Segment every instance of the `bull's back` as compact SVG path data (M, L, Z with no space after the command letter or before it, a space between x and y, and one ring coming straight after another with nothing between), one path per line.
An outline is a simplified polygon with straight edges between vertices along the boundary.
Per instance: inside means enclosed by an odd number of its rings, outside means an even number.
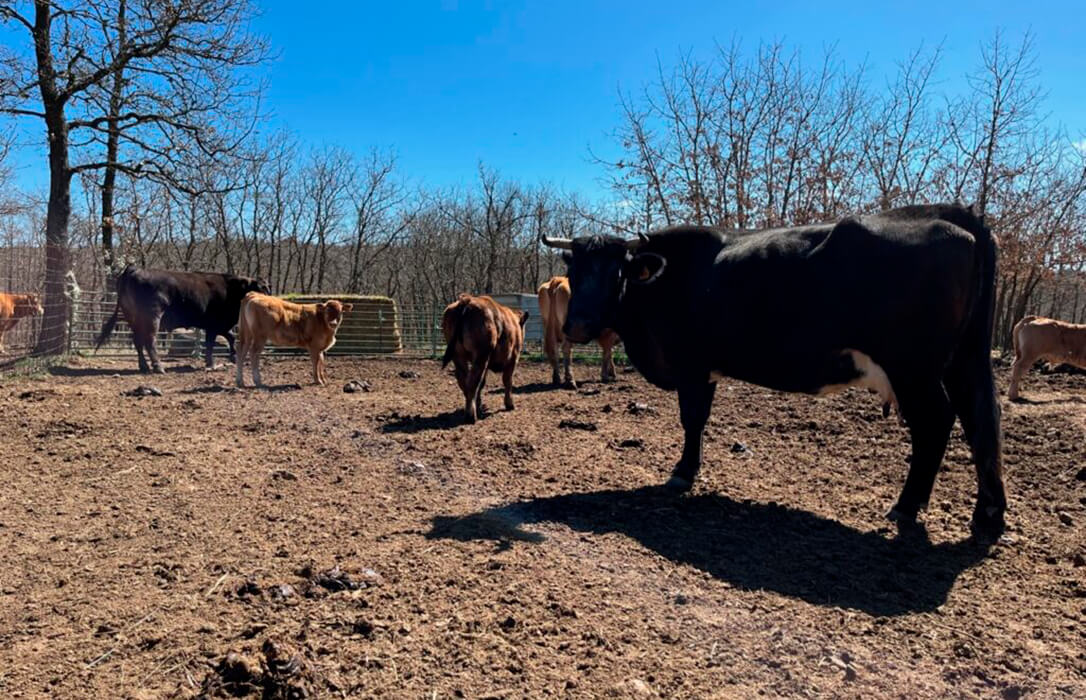
M1017 353L1021 357L1065 361L1072 361L1079 365L1086 357L1086 325L1070 323L1050 318L1030 316L1021 320L1013 330Z
M239 317L242 324L242 332L246 337L248 343L252 339L284 346L307 347L314 341L320 342L322 339L318 325L317 304L300 304L250 291L241 302Z

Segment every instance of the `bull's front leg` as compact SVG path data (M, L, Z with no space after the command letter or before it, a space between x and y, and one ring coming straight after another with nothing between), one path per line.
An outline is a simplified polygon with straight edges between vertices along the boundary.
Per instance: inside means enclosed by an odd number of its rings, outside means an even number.
M237 355L235 347L235 338L232 331L228 330L221 334L227 342L229 350L229 360L232 362L237 362Z
M667 483L668 488L685 491L690 489L701 465L704 429L710 413L717 383L706 380L705 382L692 382L681 385L678 390L680 410L680 417L684 432L684 444L681 458L674 468L672 476Z
M213 358L213 351L215 342L216 334L209 330L205 330L205 367L208 369L214 369Z
M912 454L906 481L898 501L888 514L888 518L896 522L907 524L915 521L919 511L927 507L937 474L943 458L954 422L955 415L943 386L939 381L900 381L893 386L899 402L899 409L910 431L912 446Z

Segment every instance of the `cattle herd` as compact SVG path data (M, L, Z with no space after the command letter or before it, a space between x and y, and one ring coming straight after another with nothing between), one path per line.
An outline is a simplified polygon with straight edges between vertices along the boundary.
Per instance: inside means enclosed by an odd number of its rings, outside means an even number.
M956 418L960 421L977 470L977 493L972 525L977 535L994 536L1003 530L1006 505L1001 462L1001 409L993 379L991 349L997 245L983 219L959 204L905 207L831 223L757 231L730 231L698 226L679 226L630 239L605 236L542 240L546 245L563 250L569 277L554 277L538 289L546 355L556 384L576 385L570 367L571 343L598 342L603 350L602 381L615 380L612 348L620 338L631 363L654 386L677 391L684 444L668 486L678 492L690 489L701 465L703 435L718 380L726 376L778 390L818 395L857 385L878 393L886 411L895 406L908 429L913 450L903 491L888 516L907 527L928 502ZM351 305L335 300L301 305L272 296L264 281L227 274L127 268L116 278L117 307L100 332L97 347L109 338L121 314L129 324L141 371L163 372L155 344L157 331L184 327L205 329L207 366L216 336L224 336L235 359L233 328L237 326L236 382L242 387L245 361L251 364L254 384L261 386L259 355L267 342L309 350L316 384L326 382L324 353L334 344L336 331ZM478 420L488 370L502 375L505 409L513 410L513 378L523 346L526 312L509 309L489 297L463 294L445 309L441 327L447 344L442 365L453 364L469 424ZM1086 327L1030 315L1014 328L1015 359L1008 397L1016 401L1022 375L1040 358L1086 366ZM36 296L25 294L0 294L0 339L20 318L43 313Z

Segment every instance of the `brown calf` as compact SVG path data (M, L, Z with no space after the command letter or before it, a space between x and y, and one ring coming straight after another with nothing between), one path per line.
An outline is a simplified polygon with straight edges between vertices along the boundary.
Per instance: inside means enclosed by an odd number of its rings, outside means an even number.
M564 334L562 329L566 319L571 293L568 278L564 276L555 276L538 288L538 300L543 323L544 353L552 367L552 382L556 385L560 383L558 364L558 349L560 345L564 364L564 383L571 388L577 388L571 372L571 342ZM612 354L614 346L619 339L618 335L609 329L605 329L597 340L602 350L601 381L606 382L615 381L616 375Z
M1008 394L1010 400L1015 401L1019 400L1019 385L1022 378L1038 360L1070 364L1082 368L1086 368L1086 326L1038 316L1027 316L1017 323L1012 332L1012 337L1015 354Z
M487 370L501 372L505 393L505 408L513 411L512 379L523 343L523 328L528 316L527 311L516 312L494 301L491 297L462 294L459 299L448 306L443 314L442 327L447 346L442 365L443 369L450 361L454 362L456 378L465 398L466 422L474 423L483 410L482 396Z
M308 350L312 359L314 382L323 386L326 380L324 353L334 345L336 332L342 320L343 314L352 310L353 305L334 300L318 304L299 304L251 291L244 298L240 306L236 378L237 387L243 386L243 370L246 357L251 359L254 385L262 386L259 367L260 355L265 344L269 341L277 345L303 348Z
M32 294L22 294L0 293L0 354L4 353L3 339L4 333L14 327L19 319L31 316L39 316L43 314L43 308L37 296Z

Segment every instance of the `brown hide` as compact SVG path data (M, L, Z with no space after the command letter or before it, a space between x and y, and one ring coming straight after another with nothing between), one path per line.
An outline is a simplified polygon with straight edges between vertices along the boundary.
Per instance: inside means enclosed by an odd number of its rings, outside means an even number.
M264 345L269 342L277 345L302 348L308 350L312 359L314 382L323 385L326 379L324 353L334 345L336 332L345 312L351 311L352 305L333 300L318 304L299 304L251 291L243 299L239 314L239 331L236 376L237 386L243 386L243 369L246 356L251 358L254 383L260 387L259 358Z
M564 366L564 380L566 385L576 389L576 383L571 372L571 341L565 337L562 328L566 319L571 292L568 278L564 276L555 276L538 288L538 300L543 323L544 353L552 367L552 383L560 384L558 348L560 347ZM616 375L613 359L613 348L619 338L612 330L605 330L597 340L602 350L601 382L615 381Z
M15 326L19 319L32 316L42 315L43 311L41 304L37 296L32 294L22 294L0 293L0 353L4 353L3 337L6 332Z
M1038 316L1026 316L1014 328L1012 334L1015 354L1008 394L1011 400L1019 400L1019 386L1022 378L1037 361L1042 360L1058 363L1064 363L1086 368L1086 326Z
M442 330L447 343L443 366L453 361L458 383L465 397L465 411L467 422L474 422L482 409L482 396L487 370L502 373L506 410L513 410L512 378L523 343L523 326L528 316L527 312L517 312L498 303L488 296L474 296L463 294L444 311L442 322Z

